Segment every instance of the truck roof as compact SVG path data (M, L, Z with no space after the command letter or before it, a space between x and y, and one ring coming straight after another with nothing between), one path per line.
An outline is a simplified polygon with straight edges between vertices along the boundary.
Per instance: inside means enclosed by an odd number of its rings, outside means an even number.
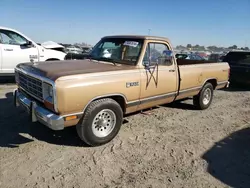
M156 40L163 40L169 42L171 41L167 38L165 37L154 36L144 35L109 35L111 36L106 36L102 38L132 38L141 39Z

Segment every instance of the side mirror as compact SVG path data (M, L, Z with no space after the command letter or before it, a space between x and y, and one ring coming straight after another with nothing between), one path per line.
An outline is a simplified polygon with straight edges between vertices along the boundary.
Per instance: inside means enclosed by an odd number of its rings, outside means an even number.
M149 66L149 61L143 61L143 65L146 67Z
M147 69L150 65L149 61L145 60L144 62L143 60L143 66Z
M20 45L23 47L32 47L33 45L33 43L31 41L27 41L26 43Z
M172 60L173 56L173 51L171 50L165 50L164 49L163 54L167 61L168 60Z

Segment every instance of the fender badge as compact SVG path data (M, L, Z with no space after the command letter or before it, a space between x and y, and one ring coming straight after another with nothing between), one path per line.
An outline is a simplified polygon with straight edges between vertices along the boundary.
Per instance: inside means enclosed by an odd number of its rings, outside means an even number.
M135 86L139 86L139 82L127 82L126 85L127 88Z

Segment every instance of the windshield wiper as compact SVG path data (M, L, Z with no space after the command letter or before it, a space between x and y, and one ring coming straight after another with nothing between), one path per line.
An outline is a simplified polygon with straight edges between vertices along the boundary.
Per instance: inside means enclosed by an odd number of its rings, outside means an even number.
M91 60L96 60L98 62L100 61L96 58L93 58L93 56L89 54L87 56L86 54L86 59L88 59L92 62L96 62L94 61Z
M113 63L115 65L116 65L116 61L114 59L103 57L99 58L98 59L98 60L103 61L107 61Z

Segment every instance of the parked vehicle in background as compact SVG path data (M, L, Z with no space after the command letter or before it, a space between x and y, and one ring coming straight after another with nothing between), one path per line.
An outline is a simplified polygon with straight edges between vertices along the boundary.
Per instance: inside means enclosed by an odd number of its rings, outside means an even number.
M38 44L46 48L47 49L51 49L59 51L66 53L66 50L64 46L52 41L48 41L44 42L40 44Z
M207 53L198 51L199 52L195 52L195 54L199 56L201 58L205 60L208 60L208 56Z
M92 49L92 47L82 47L83 51L82 53L89 53Z
M208 60L211 61L221 61L219 62L223 61L223 60L225 56L225 54L213 53L209 56Z
M92 48L93 47L81 47L82 51L81 53L73 53L69 51L65 57L65 60L76 60L85 59L87 58L89 53L91 52Z
M122 124L124 115L159 105L173 102L173 101L189 97L193 97L193 102L196 107L201 110L207 109L212 102L214 89L228 87L229 67L227 63L219 62L215 62L211 63L197 60L175 59L172 45L168 39L162 37L121 35L123 36L110 36L104 37L98 42L85 60L72 60L58 61L48 64L41 62L35 65L31 63L19 64L16 68L16 81L18 88L14 93L14 103L18 106L24 107L30 115L32 122L38 121L43 124L54 130L60 130L70 126L76 126L77 132L79 136L83 141L92 146L104 144L112 140L118 133ZM106 51L109 51L109 57L106 56Z
M222 61L227 62L229 62L228 63L230 67L230 82L235 83L250 84L250 51L232 51L228 53L227 54Z
M66 52L68 53L77 54L81 54L83 51L83 49L79 47L73 46L74 45L66 47Z
M13 29L4 27L0 27L0 76L9 75L14 75L14 68L15 68L17 64L27 62L49 61L56 60L64 60L66 53L65 53L61 51L50 49L48 49L43 46L36 43L23 34Z
M182 59L193 60L206 60L204 58L196 54L179 54L181 53L175 55L177 56L174 56L178 59Z
M81 53L74 53L68 52L66 56L65 55L65 60L80 60L85 59L87 58L89 53L91 52L92 48L93 47L83 47L83 52Z

